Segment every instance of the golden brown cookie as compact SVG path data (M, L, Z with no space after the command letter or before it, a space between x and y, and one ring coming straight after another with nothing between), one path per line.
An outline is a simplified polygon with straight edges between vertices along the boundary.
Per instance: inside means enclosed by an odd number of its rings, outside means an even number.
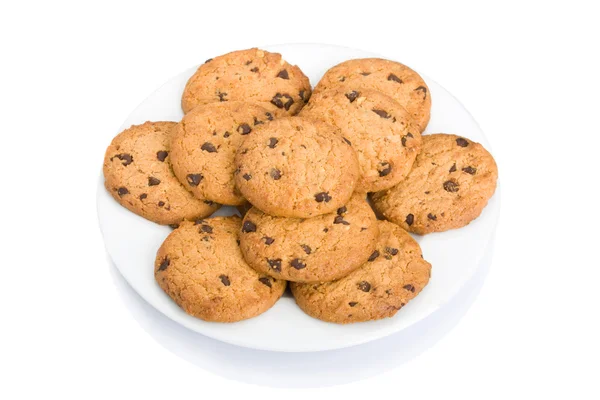
M245 201L235 186L233 174L235 169L234 164L235 152L245 136L251 133L256 127L268 122L273 119L273 115L262 107L257 105L236 101L214 103L198 106L183 117L182 121L175 127L172 133L170 158L174 173L187 189L191 191L198 198L211 200L218 203L229 205L240 205Z
M258 128L244 140L238 151L235 161L236 165L235 182L242 194L251 204L270 215L300 218L307 218L332 212L346 204L352 195L359 175L357 158L353 149L339 134L336 129L321 121L296 117L275 120Z
M292 292L298 305L309 315L328 322L347 323L380 319L393 316L401 308L419 293L428 283L431 272L431 264L424 260L418 243L405 231L396 225L386 221L378 221L380 234L375 250L363 266L341 279L332 282L318 283L291 283Z
M243 259L237 243L242 219L234 217L219 217L193 222L185 221L168 236L158 251L155 263L155 278L160 287L188 314L207 321L224 322L235 322L256 316L271 308L282 295L286 286L286 282L258 273L247 265Z
M182 98L182 108L185 114L199 104L205 104L214 102L241 101L258 104L262 106L278 116L289 115L295 115L309 99L311 94L311 86L309 80L298 67L289 64L283 60L280 54L254 48L246 50L235 51L206 61L187 82Z
M319 119L338 128L345 139L350 142L358 156L361 177L355 190L363 192L373 192L390 188L406 177L420 149L421 143L420 131L406 110L396 101L390 97L375 90L345 85L345 88L319 92L312 97L310 103L301 111L301 116Z
M208 216L218 209L219 205L207 200L196 199L176 178L169 164L170 138L170 130L177 124L174 122L147 122L141 125L134 125L117 135L106 150L103 168L106 190L122 205L131 211L149 220L162 224L176 224L184 219L194 219Z
M425 234L463 227L479 216L495 191L498 173L496 164L491 154L478 143L455 135L445 134L423 135L423 146L408 177L393 188L372 195L373 205L385 218L400 225L405 229L420 234Z
M357 87L374 89L388 95L396 100L406 109L422 132L424 131L430 119L431 97L428 87L420 75L408 67L400 63L388 60L376 58L366 58L345 61L333 67L327 71L314 90L314 94L330 89L343 87L347 91Z
M334 212L307 219L302 219L270 216L255 208L249 210L243 219L240 247L245 259L251 267L260 272L268 274L276 278L299 282L329 281L343 277L363 264L373 252L379 233L376 216L363 195L355 194L346 205Z

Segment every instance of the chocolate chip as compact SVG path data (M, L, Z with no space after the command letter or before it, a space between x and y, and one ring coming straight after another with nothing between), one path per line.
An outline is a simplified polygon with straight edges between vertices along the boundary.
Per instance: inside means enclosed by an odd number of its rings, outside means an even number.
M247 60L249 61L246 61L245 65L249 65L252 64L253 61L251 60Z
M457 145L461 147L467 147L469 143L466 139L462 138L457 138L456 141Z
M202 181L203 177L203 175L201 174L188 174L186 177L187 181L190 186L198 186L201 181Z
M390 247L385 247L385 252L392 255L393 256L397 255L399 251L398 249Z
M291 266L297 270L298 270L302 269L306 267L306 264L301 261L300 259L296 258L297 259L293 259L290 263Z
M426 191L424 192L426 195L430 194L430 191Z
M368 292L371 290L371 286L369 282L365 281L362 281L358 283L358 289L364 292Z
M378 170L380 178L381 177L387 176L391 171L392 170L392 166L387 162L380 162L379 165Z
M213 144L208 142L206 142L201 146L201 150L211 153L217 152L217 150Z
M253 177L250 174L246 173L243 176L243 178L247 181L248 181Z
M449 181L444 182L443 187L447 192L457 192L459 189L459 184L451 180L447 180Z
M260 120L258 120L256 116L255 118L254 116L253 121L254 126L261 125L259 124L264 124L264 122Z
M147 194L146 193L142 193L139 197L140 200L143 200L147 198Z
M371 74L370 72L361 72L360 74L364 76L367 76Z
M119 187L121 188L118 188L117 192L120 197L124 197L122 196L129 194L129 190L128 189L124 187Z
M230 281L228 276L224 275L220 275L219 278L224 286L230 286Z
M415 292L415 287L411 284L406 284L408 285L404 285L403 288L409 291L414 292Z
M241 135L245 135L249 134L252 130L250 126L246 123L243 123L238 126L237 130Z
M455 172L457 169L456 167L456 163L454 163L452 167L449 169L449 173Z
M305 252L307 254L311 254L312 250L308 245L302 244L301 247Z
M361 227L360 232L362 232L368 229L367 227Z
M248 220L243 222L242 231L244 233L256 232L257 227L256 226L254 223Z
M285 108L286 111L288 111L294 102L293 98L290 95L286 94L277 93L272 99L271 102L272 104L281 109L281 108Z
M323 231L324 232L326 233L330 230L328 228L324 228Z
M306 90L300 90L299 93L299 97L304 101L306 101L305 97L304 99L305 91Z
M278 139L271 137L269 140L268 148L275 148L278 142Z
M159 201L158 204L159 207L163 207L165 204L165 202L163 201Z
M154 186L159 185L161 181L158 179L154 177L149 177L148 180L148 186Z
M268 120L271 121L275 118L273 116L270 112L266 112L265 114Z
M252 67L254 68L250 69L251 72L255 72L255 73L259 71L258 67Z
M386 111L379 109L373 109L371 110L382 118L387 119L391 118L391 114L390 116Z
M320 203L321 202L329 202L332 198L333 197L329 196L328 192L321 192L319 193L318 193L314 196L316 201Z
M210 58L206 60L205 63L207 63L213 60L214 59Z
M463 167L462 171L471 175L474 175L476 172L477 171L476 168L469 166L464 168Z
M346 78L343 76L342 76L338 78L339 83L340 82L344 82Z
M334 218L334 222L332 223L336 224L349 225L351 224L349 222L344 220L343 216L339 215Z
M267 277L262 277L258 279L261 283L270 288L272 287L272 285L270 279Z
M227 101L227 99L225 98L227 95L227 93L225 92L218 92L217 95L219 97L219 101L222 102Z
M352 91L350 92L345 94L345 96L349 101L351 103L355 101L357 97L361 94L360 93L356 91Z
M406 217L405 221L408 226L411 226L413 224L414 220L414 215L412 214L408 214Z
M213 233L213 228L209 225L203 224L201 227L201 231L205 232L206 233Z
M277 75L278 78L281 78L287 80L289 79L289 76L287 70L283 69L285 70L281 70Z
M169 224L169 227L173 228L171 229L175 229L179 228L179 224L175 223L173 224Z
M165 256L163 260L161 262L158 268L158 271L163 271L167 269L167 268L170 264L170 260L168 256Z
M414 138L414 137L411 133L407 133L407 135L402 136L401 140L402 146L406 147L406 144L407 138Z
M370 256L368 259L369 262L371 262L378 258L380 254L379 251L375 250Z
M392 294L392 290L391 289L387 289L386 288L385 293L389 295Z
M415 91L419 91L423 93L424 97L423 96L424 101L427 97L427 88L423 86L420 86L416 88Z
M162 162L164 162L167 156L168 156L168 152L163 150L157 152L157 159Z
M348 303L350 307L353 307L358 304L357 302L353 301Z
M203 202L208 205L211 206L215 205L216 204L212 201L208 200L204 200Z
M432 214L433 213L428 213L427 218L430 220L436 221L437 220L437 216Z
M403 82L399 77L392 73L390 73L387 78L388 81L394 81L399 83L403 83Z
M264 239L266 245L270 245L276 240L270 237L265 236L265 237L261 238Z
M231 134L231 133L227 131L225 132L224 132L223 136L224 138L228 138Z
M344 206L340 208L338 208L337 213L338 215L342 215L346 213L347 212L347 208L348 207Z
M126 154L125 153L121 154L118 154L110 158L111 162L114 158L116 158L122 161L122 165L125 166L127 166L133 162L133 158L130 154Z
M281 270L281 259L267 259L267 264L268 262L269 267L275 271L280 272Z
M343 137L343 139L347 144L351 146L352 144L347 138Z
M194 221L194 225L199 225L204 223L204 220L202 219L198 219Z
M238 239L236 239L236 243L239 247L240 243L240 240Z
M281 176L281 171L277 169L273 168L272 168L270 172L270 176L275 180L279 180L280 179L282 175Z

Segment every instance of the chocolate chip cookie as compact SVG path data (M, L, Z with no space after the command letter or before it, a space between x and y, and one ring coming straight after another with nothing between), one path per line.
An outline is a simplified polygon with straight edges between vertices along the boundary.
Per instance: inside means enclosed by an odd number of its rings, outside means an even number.
M311 94L311 86L309 80L298 67L289 64L283 60L280 54L254 48L246 50L235 51L206 61L187 82L182 98L182 108L185 114L199 104L232 101L236 100L258 104L266 108L275 115L295 115L309 99Z
M348 142L341 137L335 128L321 121L296 117L275 120L260 126L248 135L238 150L235 161L236 167L235 182L244 197L252 204L267 214L286 217L307 218L332 212L345 205L353 193L359 174L356 154Z
M498 173L496 164L490 153L477 143L459 136L447 134L423 135L422 151L417 157L413 168L406 179L391 189L373 194L372 198L375 208L387 219L398 224L407 230L420 234L443 231L463 227L479 216L495 191Z
M229 101L198 106L184 116L182 120L173 130L171 142L171 163L175 174L185 187L197 197L228 205L240 205L245 201L235 186L233 174L235 169L234 164L235 152L245 136L251 133L256 127L266 123L273 119L273 115L261 106L237 101Z
M426 84L420 75L408 67L398 62L376 58L366 58L345 61L328 70L315 88L314 93L342 87L347 91L357 87L374 89L388 95L398 101L411 115L421 132L425 130L430 118L431 100L431 95Z
M218 209L219 205L211 201L194 198L176 178L169 164L170 154L170 131L177 124L174 122L147 122L141 125L134 125L116 136L106 150L103 168L106 188L116 201L131 211L147 219L160 224L176 224L184 219L194 219L208 216Z
M290 281L303 282L329 281L343 277L366 262L374 250L379 231L375 214L363 195L355 194L346 205L331 213L307 219L302 219L270 216L254 207L247 212L244 218L240 238L240 247L245 259L249 265L259 272Z
M420 149L421 137L419 127L415 125L409 113L396 101L390 97L375 90L346 85L341 89L322 91L314 95L308 105L302 110L301 115L321 120L339 128L343 138L351 144L358 156L361 177L356 187L356 191L367 192L380 191L392 187L406 177Z
M332 282L318 283L291 283L291 289L297 303L303 311L314 317L328 322L347 323L380 319L393 316L427 285L431 272L431 264L424 260L418 243L405 231L396 225L386 221L378 221L380 233L375 250L364 265L343 278Z
M218 217L194 222L185 221L168 236L158 251L155 263L155 278L160 287L188 314L207 321L224 322L235 322L256 316L271 308L282 295L286 286L286 282L257 272L248 266L243 259L237 243L241 225L241 218L235 217Z

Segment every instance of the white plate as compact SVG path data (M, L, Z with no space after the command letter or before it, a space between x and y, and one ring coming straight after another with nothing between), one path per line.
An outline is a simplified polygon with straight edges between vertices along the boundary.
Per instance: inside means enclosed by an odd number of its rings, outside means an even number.
M432 277L426 288L391 319L345 325L326 323L309 317L298 308L292 297L284 297L270 310L256 318L231 324L205 322L187 315L159 288L154 279L153 267L156 251L172 229L149 222L121 207L104 189L102 176L98 183L97 202L99 220L108 253L123 276L144 299L168 317L192 330L225 342L255 349L292 352L320 351L341 348L367 342L402 330L425 318L453 298L474 274L479 266L496 225L500 205L498 191L479 218L466 227L458 230L415 237L422 247L425 258L432 263ZM479 142L490 148L483 133L466 109L442 87L425 76L432 98L431 120L425 133L454 133ZM264 49L281 53L287 61L300 66L314 85L328 68L347 59L378 56L365 51L320 44L273 45ZM181 94L187 80L195 71L195 66L170 80L146 99L125 121L121 129L150 120L180 120L183 115L180 106ZM233 214L233 208L224 207L216 215ZM198 54L200 60L208 59L215 54ZM110 138L118 132L107 133L107 145Z

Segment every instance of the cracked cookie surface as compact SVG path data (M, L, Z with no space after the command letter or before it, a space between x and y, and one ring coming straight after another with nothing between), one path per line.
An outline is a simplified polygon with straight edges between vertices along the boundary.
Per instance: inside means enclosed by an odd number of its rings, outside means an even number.
M316 283L290 283L292 292L300 308L310 316L329 322L348 323L380 319L393 316L407 303L421 292L428 282L431 274L431 264L424 260L418 243L405 231L395 224L385 221L378 221L380 234L375 249L365 264L345 277L332 282Z
M134 125L116 136L106 150L103 168L106 188L116 201L131 211L147 219L160 224L176 224L185 219L194 219L208 216L218 209L219 205L212 202L197 199L177 180L170 166L170 133L176 122L147 122L141 125Z
M291 117L274 120L255 129L252 134L248 135L238 150L235 160L236 167L235 182L241 193L252 204L269 215L301 218L307 218L332 212L346 204L353 193L359 174L357 157L354 150L339 134L335 128L321 121L298 117Z
M355 193L347 204L334 212L307 219L302 219L270 216L253 207L245 215L240 236L240 247L246 261L256 270L279 279L301 282L329 281L343 277L365 263L374 250L379 232L377 220L373 211L363 195Z
M420 75L408 67L400 63L389 60L374 58L364 58L345 61L329 69L314 89L314 93L340 87L346 88L357 87L374 89L391 97L400 103L409 113L422 133L430 120L431 96L429 89Z
M234 177L234 164L235 152L245 136L251 134L256 127L266 123L273 119L273 115L261 106L237 101L214 103L198 106L183 117L182 121L173 129L171 137L171 163L175 174L188 190L201 199L207 199L221 204L232 205L239 205L244 203L244 199L235 186Z
M498 174L496 163L490 153L480 144L456 135L444 134L423 135L422 151L417 157L413 168L406 179L388 190L372 194L373 205L385 218L400 225L406 230L420 234L440 232L465 226L480 215L495 191Z
M297 66L291 65L281 58L280 54L253 48L252 49L236 51L207 60L194 74L188 81L182 96L182 108L185 114L198 105L215 102L236 101L242 101L258 104L278 116L295 115L309 99L311 94L311 86L309 80Z
M282 295L286 286L286 282L257 272L248 266L243 259L237 243L242 219L234 217L217 217L193 222L185 221L167 237L157 253L154 270L157 283L186 313L207 321L224 322L235 322L256 316L270 309Z
M355 150L358 157L361 177L355 190L363 192L373 192L390 188L406 177L420 149L421 143L421 134L408 112L394 99L378 91L346 85L344 88L319 92L312 97L310 102L302 111L300 115L321 120L339 128L341 134Z

